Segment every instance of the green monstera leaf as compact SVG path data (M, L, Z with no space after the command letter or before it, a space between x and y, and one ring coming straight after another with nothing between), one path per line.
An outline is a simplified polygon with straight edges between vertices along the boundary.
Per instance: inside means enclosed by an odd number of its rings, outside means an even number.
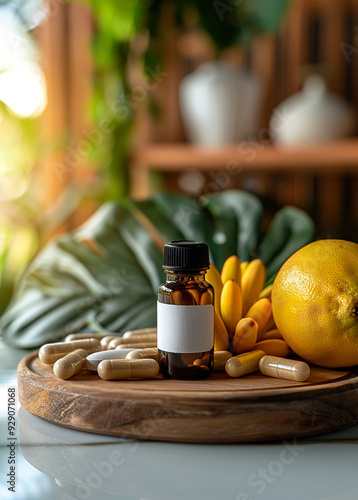
M313 239L314 225L310 217L301 210L291 207L285 207L276 213L264 237L261 229L263 208L259 200L253 195L240 191L227 191L210 197L199 203L189 198L170 193L160 193L145 201L124 200L106 203L79 229L52 242L33 260L24 273L15 291L13 298L0 323L2 335L13 345L25 348L33 348L45 343L60 340L67 334L85 329L95 331L99 329L114 332L123 332L128 329L156 326L156 297L158 285L165 279L162 267L162 250L164 241L186 239L202 240L208 243L212 261L220 270L227 256L237 254L242 261L258 257L262 258L267 266L269 279L275 274L289 255Z

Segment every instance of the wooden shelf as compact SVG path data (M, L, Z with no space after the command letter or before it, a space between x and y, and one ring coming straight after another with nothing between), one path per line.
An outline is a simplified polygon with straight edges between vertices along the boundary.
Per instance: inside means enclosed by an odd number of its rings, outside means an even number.
M231 145L220 147L205 147L184 143L171 143L151 144L138 150L135 156L131 171L132 179L132 196L136 198L144 198L151 194L150 183L150 172L159 171L168 173L173 172L179 172L189 169L197 169L205 172L224 170L234 173L254 172L259 173L280 173L306 175L318 174L327 188L322 188L329 199L333 198L342 199L336 192L335 184L340 184L339 176L349 174L358 174L358 138L351 138L342 140L306 146L278 147L271 144L249 143L242 142L237 145Z
M306 146L278 147L271 144L249 143L242 142L237 145L230 145L222 147L203 147L184 143L152 144L139 151L136 157L136 163L140 169L170 172L183 170L187 168L199 169L205 171L224 168L230 164L239 165L242 169L270 171L295 170L315 171L324 173L328 170L338 173L358 172L358 137L339 141Z

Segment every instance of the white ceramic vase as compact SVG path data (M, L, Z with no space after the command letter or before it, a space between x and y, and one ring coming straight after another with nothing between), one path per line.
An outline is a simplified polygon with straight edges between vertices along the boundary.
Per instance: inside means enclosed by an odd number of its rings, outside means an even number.
M350 135L355 131L355 114L351 106L340 96L329 92L323 79L317 75L312 75L306 79L302 90L284 101L274 110L270 122L270 133L272 141L281 145L307 144L327 141Z
M237 142L258 131L262 99L262 86L256 77L247 71L233 68L225 64L216 62L202 64L192 73L182 79L179 89L179 97L182 116L188 138L192 143L206 145L219 145Z

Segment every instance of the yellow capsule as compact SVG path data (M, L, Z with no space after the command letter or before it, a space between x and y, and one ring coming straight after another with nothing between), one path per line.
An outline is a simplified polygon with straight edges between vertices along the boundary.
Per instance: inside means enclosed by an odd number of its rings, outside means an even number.
M198 366L205 366L207 369L207 366L209 363L210 354L206 354L201 358L196 359L193 361L193 365Z
M214 314L214 351L218 351L227 350L229 345L229 336L223 321L218 312L215 309Z
M271 356L267 355L262 357L259 363L259 368L262 374L272 377L291 380L299 382L305 381L309 378L310 374L310 369L309 365L305 362L282 358L283 357Z
M211 290L206 290L201 296L200 301L200 305L209 305L214 304L213 295L213 294Z
M222 268L221 275L221 280L223 284L230 280L234 280L241 288L241 271L240 260L236 255L232 255L226 259Z
M224 284L221 296L221 316L226 327L230 338L232 338L234 334L236 325L242 316L242 297L240 288L238 284L233 280L229 280Z
M225 365L228 360L233 357L232 353L226 350L222 350L220 351L214 351L214 371L225 371Z
M128 338L121 337L121 338L112 339L109 344L108 347L109 349L113 349L121 345L130 343L132 344L136 343L140 344L150 342L155 342L156 344L157 338L157 334L155 333L146 333L148 334L134 335Z
M102 350L107 350L110 342L114 339L118 339L119 337L118 335L114 336L113 335L109 335L101 339L101 344Z
M219 314L220 312L220 302L221 294L223 286L220 274L218 270L213 263L210 263L210 267L207 272L206 275L206 281L210 283L213 286L214 290L214 301L215 309Z
M123 338L129 338L133 336L144 335L148 334L157 333L157 328L155 327L149 327L151 328L147 328L132 330L127 331L123 334Z
M245 315L246 317L254 319L258 325L258 336L265 326L272 312L271 300L264 298L258 300L253 304Z
M59 359L63 357L67 354L77 349L83 349L89 354L93 352L99 351L101 347L100 341L96 339L83 339L81 340L76 340L68 342L62 342L52 343L46 344L41 347L39 351L39 359L43 362L47 364L53 364Z
M260 350L255 350L250 352L238 355L231 358L226 362L225 367L225 371L229 376L234 378L243 376L250 373L255 372L259 370L259 361L265 354L266 353Z
M194 296L188 290L182 289L184 290L174 290L170 295L170 297L172 304L179 305L196 305L196 300Z
M280 339L268 339L270 340L265 340L255 343L255 349L259 349L263 351L268 355L283 357L286 357L289 353L289 348L285 341Z
M154 347L153 348L149 348L139 349L131 352L127 354L126 359L153 359L157 361L158 361L158 348ZM116 349L116 351L121 351L121 349Z
M196 305L200 305L201 295L200 290L194 288L192 289L187 289L186 291L190 293L193 297Z
M260 338L259 336L258 341L261 341L273 339L278 339L283 340L283 338L281 334L278 329L270 329L272 330L268 330L263 333L261 333Z
M76 340L87 339L91 338L100 340L110 334L107 332L105 333L82 333L70 334L65 337L64 341L66 342Z
M250 262L242 278L241 284L242 296L242 300L243 304L242 309L243 314L245 317L247 312L251 306L258 298L260 293L263 289L266 277L266 272L264 264L262 260L258 259L254 259L254 260Z
M56 377L63 379L67 379L80 372L84 366L86 359L87 355L87 351L83 349L77 349L72 352L59 359L54 363L53 367L53 371Z
M256 344L257 338L258 325L256 321L251 318L242 318L237 324L235 330L235 334L233 340L233 349L235 354L240 354L248 352L252 350Z
M98 373L101 378L105 380L124 380L132 378L140 378L144 379L149 378L154 378L159 372L159 364L153 359L116 359L114 360L103 360L98 366Z
M266 298L271 299L271 293L273 285L274 284L270 284L261 291L258 298L260 299L262 298Z
M115 349L140 349L157 347L157 343L156 341L154 342L136 342L118 345Z

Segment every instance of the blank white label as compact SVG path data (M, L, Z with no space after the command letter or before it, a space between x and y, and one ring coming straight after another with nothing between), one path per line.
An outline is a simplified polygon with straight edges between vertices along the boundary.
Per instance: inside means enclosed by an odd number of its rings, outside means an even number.
M193 306L165 304L157 301L157 344L158 348L166 352L179 353L196 353L208 351L212 349L214 344L214 305L209 305Z

